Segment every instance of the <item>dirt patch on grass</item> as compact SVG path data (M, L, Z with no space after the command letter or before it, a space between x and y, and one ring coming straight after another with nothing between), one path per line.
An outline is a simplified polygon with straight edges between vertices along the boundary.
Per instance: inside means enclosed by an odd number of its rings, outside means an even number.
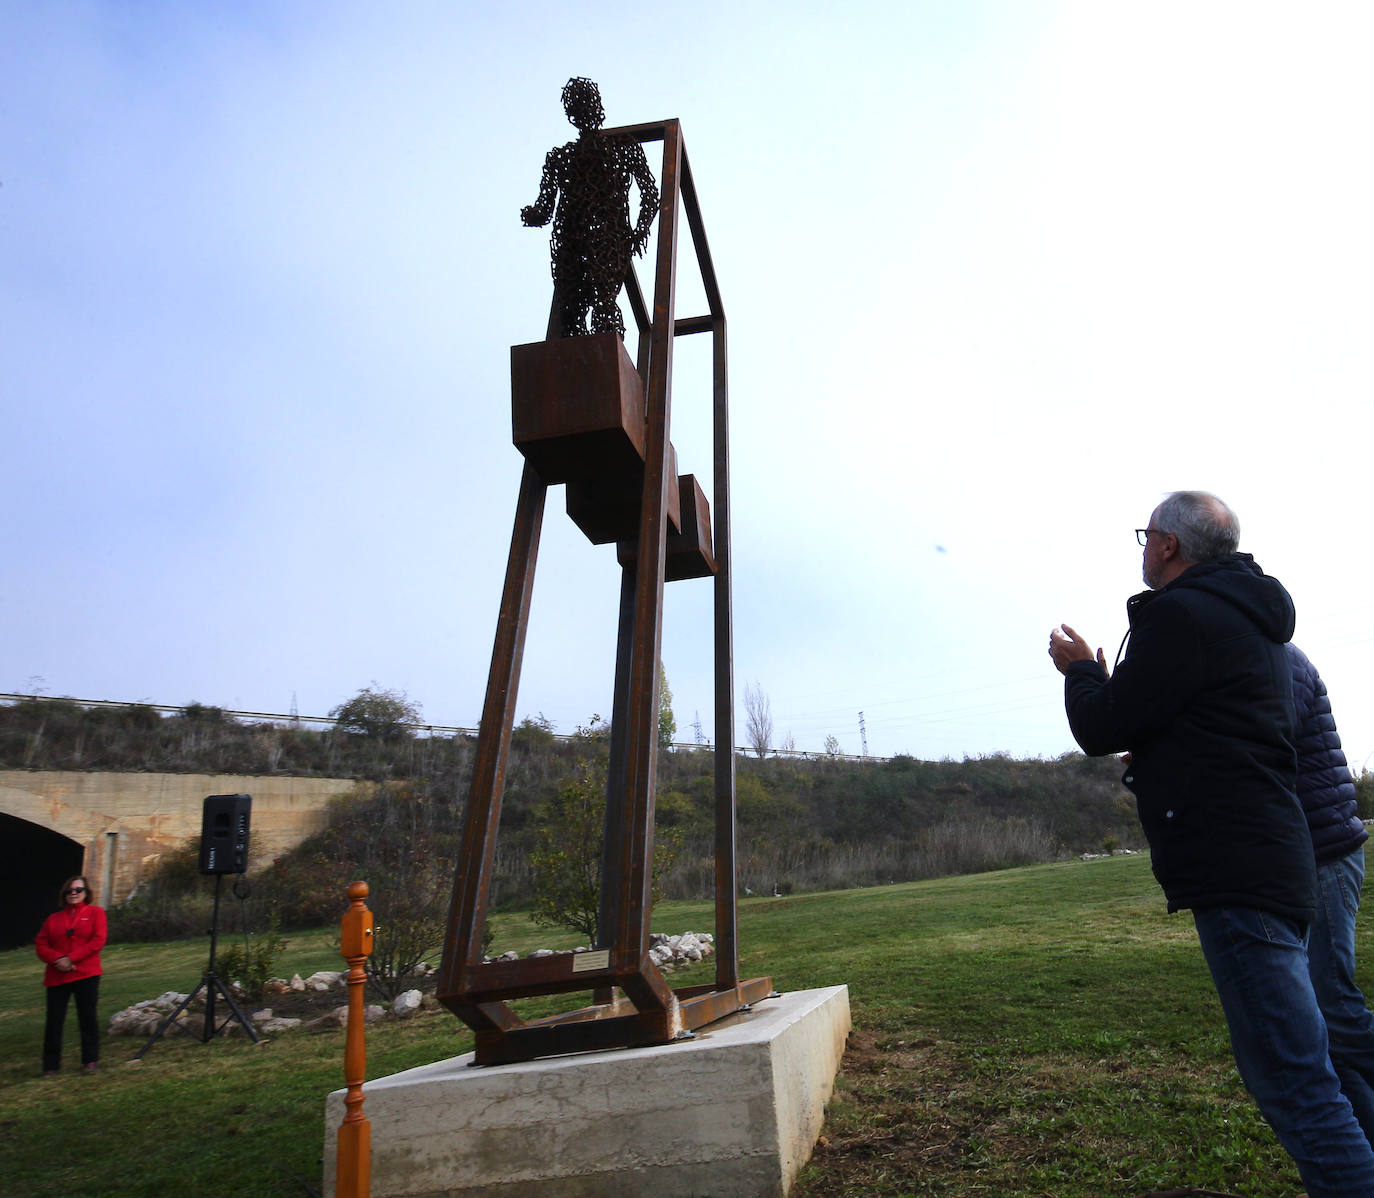
M984 1152L989 1135L995 1134L996 1106L981 1099L952 1047L929 1038L882 1040L862 1030L851 1033L841 1068L842 1074L823 1134L803 1181L792 1191L797 1198L835 1198L870 1193L901 1182L934 1181L934 1175L964 1174L979 1167L974 1158ZM908 1191L938 1193L938 1189Z
M832 1198L989 1195L1127 1197L1166 1187L1237 1181L1253 1164L1247 1159L1257 1146L1241 1128L1250 1127L1262 1142L1270 1136L1255 1125L1253 1109L1243 1092L1218 1089L1216 1074L1179 1068L1177 1061L1135 1061L1120 1055L1096 1059L993 1056L973 1047L915 1035L909 1038L857 1030L851 1034L821 1138L793 1193L793 1198ZM1156 1142L1161 1115L1175 1135L1168 1146ZM1216 1123L1204 1126L1198 1115L1207 1108Z

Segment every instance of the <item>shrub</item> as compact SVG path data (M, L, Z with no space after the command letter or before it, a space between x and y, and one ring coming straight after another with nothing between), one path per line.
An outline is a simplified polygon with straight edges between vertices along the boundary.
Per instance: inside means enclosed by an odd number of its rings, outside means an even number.
M436 862L425 860L410 870L404 884L378 892L373 888L368 898L374 914L373 948L365 964L369 989L390 1001L412 987L417 968L443 947L446 909L440 897L444 895L449 872Z
M250 1000L260 999L263 995L266 982L273 976L276 960L289 943L279 935L274 919L264 934L256 935L245 932L241 940L236 941L218 955L216 973L221 979L237 983Z

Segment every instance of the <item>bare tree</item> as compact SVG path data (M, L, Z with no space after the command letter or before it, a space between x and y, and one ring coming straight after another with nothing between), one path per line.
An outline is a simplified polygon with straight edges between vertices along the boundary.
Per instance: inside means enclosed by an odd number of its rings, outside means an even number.
M759 758L763 757L771 746L774 728L770 700L755 681L745 686L746 729L748 742Z

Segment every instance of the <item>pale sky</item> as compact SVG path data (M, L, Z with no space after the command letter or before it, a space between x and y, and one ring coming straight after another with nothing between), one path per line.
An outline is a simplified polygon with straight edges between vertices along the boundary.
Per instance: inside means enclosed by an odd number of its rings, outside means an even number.
M1300 643L1325 675L1352 765L1374 756L1374 570L1365 544L1371 409L1374 10L1363 4L1038 2L567 4L0 0L0 390L5 518L0 524L0 690L96 698L321 715L370 683L406 691L433 724L474 725L481 708L522 462L510 439L509 346L543 337L550 292L547 231L521 227L547 149L573 138L558 97L570 75L598 81L610 125L680 119L729 324L737 691L754 681L770 696L778 741L859 752L858 711L873 754L1051 756L1071 748L1048 631L1065 620L1114 655L1141 569L1133 533L1169 489L1215 490L1240 514L1243 546L1295 596ZM592 547L566 518L557 487L550 492L517 712L545 714L563 733L610 709L618 583L613 546ZM669 585L663 654L682 740L712 729L711 585L696 580ZM678 340L672 431L682 470L710 480L707 338ZM685 233L678 315L698 312Z

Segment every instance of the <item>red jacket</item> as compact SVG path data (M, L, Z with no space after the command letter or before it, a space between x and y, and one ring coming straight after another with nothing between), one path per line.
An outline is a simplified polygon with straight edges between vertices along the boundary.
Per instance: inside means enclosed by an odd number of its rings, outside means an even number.
M55 911L45 922L36 939L35 945L37 956L47 964L43 984L49 987L69 983L102 974L100 952L107 940L107 914L99 906L83 903ZM73 968L65 972L57 969L54 963L64 956L70 958Z

